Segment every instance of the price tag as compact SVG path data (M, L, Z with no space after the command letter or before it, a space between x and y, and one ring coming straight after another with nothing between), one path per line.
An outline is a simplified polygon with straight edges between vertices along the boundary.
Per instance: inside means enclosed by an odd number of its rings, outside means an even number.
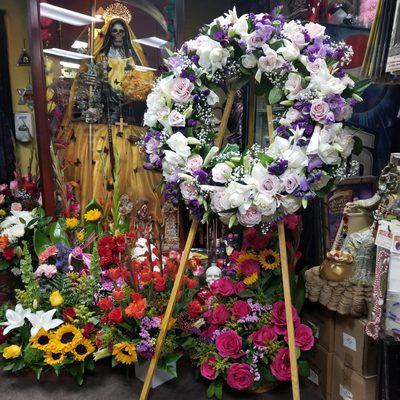
M342 385L340 383L340 396L345 400L353 400L353 394L346 388Z
M316 385L319 386L319 379L318 375L314 370L310 369L310 373L308 377L308 379Z
M392 231L390 222L386 221L380 221L378 231L376 237L375 244L380 247L390 250L392 246L393 237L393 233Z
M357 351L356 339L352 336L344 332L343 333L343 346L344 346L353 351Z

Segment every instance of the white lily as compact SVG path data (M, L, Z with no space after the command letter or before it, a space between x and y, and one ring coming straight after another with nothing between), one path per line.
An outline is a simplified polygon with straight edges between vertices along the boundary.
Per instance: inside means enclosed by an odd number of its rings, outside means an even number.
M31 309L24 309L20 303L15 306L15 310L9 309L6 311L6 315L7 321L5 322L0 323L0 325L5 326L4 335L8 334L11 330L18 328L23 326L25 322L25 318L29 316L31 312Z
M30 322L31 322L32 326L30 333L33 338L42 327L46 331L53 329L61 325L64 321L60 319L53 319L54 314L57 310L53 308L52 310L45 312L41 310L34 313L30 313L27 317Z

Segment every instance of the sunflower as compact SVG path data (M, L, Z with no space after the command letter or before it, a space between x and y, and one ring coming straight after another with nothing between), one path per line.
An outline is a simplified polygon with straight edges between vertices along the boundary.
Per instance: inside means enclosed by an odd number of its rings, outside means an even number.
M257 261L258 259L257 255L253 253L243 253L239 255L236 260L237 264L239 265L246 261L251 260Z
M248 276L242 281L248 286L249 286L256 282L258 279L258 274L256 273L254 273L249 276Z
M266 270L273 270L277 268L279 266L280 262L280 257L279 253L274 251L271 249L266 249L259 253L258 259L262 267Z
M44 330L45 329L41 328L34 337L30 339L31 343L32 343L32 347L40 350L47 351L50 343L53 336L53 334Z
M92 343L89 339L84 339L80 341L79 341L71 351L76 361L84 361L86 357L90 354L94 352L95 348Z
M60 351L51 351L46 353L45 352L44 361L44 362L50 365L56 365L63 362L64 361L66 357L64 352Z
M125 342L121 342L114 345L112 354L114 355L116 360L124 364L131 364L137 362L137 354L135 345L131 343Z
M63 350L65 352L71 351L83 338L82 334L79 329L77 329L74 325L70 324L63 324L55 333L55 340L53 344L58 348Z

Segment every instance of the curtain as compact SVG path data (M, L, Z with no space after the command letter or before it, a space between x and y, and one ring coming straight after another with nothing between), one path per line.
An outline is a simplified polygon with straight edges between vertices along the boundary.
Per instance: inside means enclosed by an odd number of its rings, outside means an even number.
M3 61L0 64L0 183L7 183L14 178L15 164L15 158L12 140L13 126L13 115L11 90L8 63L7 35L5 23L5 11L0 9L0 53Z

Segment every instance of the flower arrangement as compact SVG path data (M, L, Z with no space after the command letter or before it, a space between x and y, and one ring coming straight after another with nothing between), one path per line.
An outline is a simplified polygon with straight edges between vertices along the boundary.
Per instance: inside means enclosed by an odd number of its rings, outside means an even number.
M282 216L294 213L310 199L330 190L337 168L355 151L359 151L360 143L343 124L351 115L353 106L361 99L360 95L367 84L354 81L343 69L352 59L352 49L342 42L334 43L325 32L325 27L313 22L305 24L295 21L287 22L277 9L270 14L246 14L238 17L234 9L203 28L196 39L187 41L178 51L165 60L164 74L158 80L147 100L147 110L144 121L149 129L143 141L143 148L147 161L146 168L162 170L164 181L164 196L175 204L181 200L196 218L205 220L213 213L230 226L238 224L247 227L263 224L267 228ZM265 96L270 104L279 104L285 110L278 115L273 143L267 148L254 147L243 154L236 145L228 145L220 150L213 146L218 123L213 107L223 100L223 92L237 89L254 78L256 82L256 94Z
M101 320L101 329L97 336L97 343L99 350L96 354L96 359L112 355L114 362L130 365L137 362L142 363L151 359L154 353L154 349L159 330L179 263L180 255L175 252L171 252L164 258L162 267L156 250L152 245L143 246L146 242L141 238L136 240L133 247L129 244L131 238L127 238L127 243L122 242L120 237L103 237L99 244L100 265L107 269L107 285L102 284L103 291L98 299L98 305L102 313ZM179 327L175 325L176 318L172 318L158 367L176 376L176 367L173 363L180 359L178 333ZM179 300L175 310L176 316L185 308L195 294L198 284L196 279L186 276ZM120 256L128 251L128 257ZM109 269L110 263L114 267Z

